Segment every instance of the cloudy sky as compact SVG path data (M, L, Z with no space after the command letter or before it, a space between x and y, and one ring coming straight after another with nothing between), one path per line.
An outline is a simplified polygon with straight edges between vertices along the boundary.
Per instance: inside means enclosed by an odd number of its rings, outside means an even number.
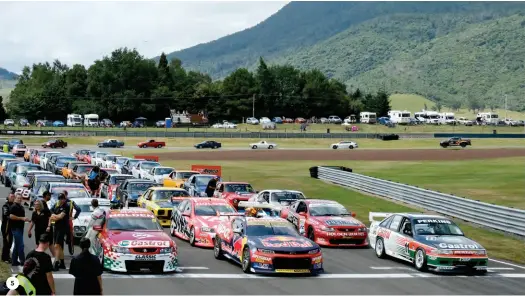
M40 2L0 1L0 66L18 74L24 65L29 65L35 62L51 61L57 58L68 64L79 63L89 66L94 60L108 54L113 50L120 47L137 48L141 54L147 57L157 56L161 51L170 52L213 40L232 33L254 26L276 12L287 3L270 1L262 2L203 2L199 1L185 2L113 2L109 1L97 2Z

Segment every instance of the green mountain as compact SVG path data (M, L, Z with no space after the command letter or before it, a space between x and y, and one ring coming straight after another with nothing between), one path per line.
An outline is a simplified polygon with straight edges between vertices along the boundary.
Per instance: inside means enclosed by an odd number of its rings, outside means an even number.
M0 67L0 80L16 80L18 76L18 75L5 69Z
M169 54L168 58L179 58L185 67L205 72L216 78L222 78L239 67L254 68L260 55L270 63L288 63L303 69L318 68L328 75L346 83L349 88L376 89L383 86L389 92L416 93L449 104L459 100L465 106L479 104L501 106L503 94L507 94L509 106L514 109L525 110L525 100L521 94L525 86L524 75L525 27L525 3L519 2L292 2L257 26L210 42Z

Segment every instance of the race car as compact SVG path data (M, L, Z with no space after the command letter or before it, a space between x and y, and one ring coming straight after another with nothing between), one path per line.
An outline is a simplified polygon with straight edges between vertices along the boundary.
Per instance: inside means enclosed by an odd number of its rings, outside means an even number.
M92 198L75 198L74 201L79 208L80 206L81 212L77 219L73 220L73 236L77 242L79 240L87 233L87 227L91 219L91 214L93 213L93 209L91 205ZM102 199L98 199L99 207L106 210L110 210L110 204L109 200ZM74 217L77 211L73 210L73 215Z
M342 205L337 202L328 200L307 199L305 200L298 200L291 204L289 208L285 209L281 212L282 217L291 222L301 234L322 246L328 246L332 247L343 246L348 246L363 247L368 246L367 236L368 236L366 225L354 218L355 214L351 213Z
M124 142L119 141L114 139L108 139L101 142L100 142L97 144L98 148L119 148L124 147Z
M232 206L238 210L244 210L244 208L239 208L239 202L244 201L248 201L250 197L257 194L256 192L250 184L245 182L221 182L217 184L216 189L213 195L213 197L227 200Z
M137 272L146 269L155 272L172 272L177 270L178 262L177 246L170 236L164 232L154 215L149 210L137 208L138 209L132 209L110 210L106 216L106 220L102 226L94 226L93 230L101 231L94 243L95 254L99 257L105 269L117 272Z
M117 197L122 203L127 204L128 208L132 206L137 206L138 199L148 188L152 187L156 184L150 180L138 179L131 178L124 181L121 185L117 187Z
M240 202L239 206L243 208L248 207L258 207L262 205L272 205L272 208L264 208L263 210L268 214L275 214L280 215L282 209L286 208L293 202L298 200L302 200L306 199L305 195L301 191L291 190L270 189L261 191L257 194L252 196L247 202Z
M471 272L483 274L487 272L488 257L486 250L478 243L466 237L459 227L451 220L442 216L432 215L404 213L377 213L371 212L369 216L371 223L369 233L370 244L379 258L385 258L389 256L412 263L418 271L424 271L428 269L438 272L456 271ZM375 221L376 217L386 218L381 221Z
M66 148L68 143L60 139L53 139L46 142L41 145L44 148Z
M317 274L324 271L322 253L320 246L314 242L299 235L293 227L287 220L277 217L266 217L262 218L250 217L234 217L229 221L222 222L217 226L214 244L214 257L219 260L225 257L240 265L244 273L286 273Z
M238 213L227 200L212 198L191 198L181 202L177 207L174 207L170 225L170 234L181 239L189 241L191 246L208 247L213 247L213 241L215 237L218 224L221 222L227 222L231 216L245 216L241 213Z
M119 174L113 173L115 174L110 174L106 179L106 181L101 184L101 191L100 189L101 197L104 198L109 199L113 199L113 197L117 197L117 188L122 184L126 181L125 180L133 178L133 176L131 175Z
M16 144L18 145L14 145L11 151L12 151L13 155L17 156L22 157L25 155L27 148L27 146L23 144Z
M135 178L139 178L140 179L145 177L146 173L152 169L154 167L162 166L160 164L160 163L153 161L139 161L136 165L132 167L131 172L131 173Z
M168 177L163 180L163 186L168 187L178 187L183 188L184 183L187 179L193 175L200 174L198 171L182 170L178 170L171 172Z
M185 190L180 188L160 187L150 187L138 200L137 204L139 208L140 207L145 208L153 212L159 221L162 226L170 226L170 219L172 216L173 205L172 202L172 198L177 197L190 197L189 193Z
M81 150L77 150L73 155L75 157L80 161L84 161L84 157L88 154L90 150L88 149L79 149Z
M183 188L189 192L191 196L202 197L206 197L206 193L205 191L209 182L212 178L217 177L214 175L201 174L197 174L189 177L183 185ZM219 177L219 182L221 181Z
M153 181L158 184L163 184L164 179L168 177L175 169L171 167L158 166L152 168L148 171L146 171L142 178L147 179Z

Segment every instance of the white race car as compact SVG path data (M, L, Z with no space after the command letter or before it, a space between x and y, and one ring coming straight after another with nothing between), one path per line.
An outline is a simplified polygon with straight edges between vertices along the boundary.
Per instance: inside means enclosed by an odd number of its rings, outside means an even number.
M45 152L40 158L40 166L45 169L47 170L47 164L49 160L49 159L52 155L61 154L63 153L59 152L51 151L53 152Z
M143 178L150 180L157 183L158 184L163 184L163 180L169 176L171 172L173 172L175 169L171 167L158 166L152 168L144 174Z
M83 237L87 231L87 226L89 225L91 218L91 214L93 213L93 209L91 205L92 198L76 198L74 200L75 204L79 206L81 210L79 217L73 221L73 233L75 239L79 239ZM99 206L105 210L110 210L110 201L107 199L98 199ZM73 210L73 216L77 213Z
M340 142L332 144L329 146L333 149L351 149L358 148L358 144L356 142L350 141L340 141Z
M145 178L145 175L146 177L148 171L150 171L153 167L157 167L160 166L160 163L151 161L140 161L134 166L133 167L131 172L134 177L137 178Z
M277 147L277 144L268 142L263 140L264 141L256 142L258 143L253 143L249 144L249 147L253 149L272 149Z
M104 152L96 152L94 156L91 159L91 164L101 167L103 167L104 160L103 158L110 153Z
M248 207L259 207L265 205L271 205L273 209L279 213L283 208L287 207L292 203L297 200L301 200L306 199L305 195L301 191L291 190L287 190L272 189L260 191L258 194L255 194L246 202L243 201L239 202L239 207L245 208Z

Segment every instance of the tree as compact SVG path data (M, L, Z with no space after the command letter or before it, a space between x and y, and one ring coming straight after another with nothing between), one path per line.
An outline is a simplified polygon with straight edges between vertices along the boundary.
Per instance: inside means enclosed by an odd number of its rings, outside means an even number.
M3 97L1 95L0 97L0 121L2 121L3 122L7 117L6 111L4 107L3 101Z
M442 101L437 101L435 105L436 110L439 112L441 112L443 106L441 102Z

